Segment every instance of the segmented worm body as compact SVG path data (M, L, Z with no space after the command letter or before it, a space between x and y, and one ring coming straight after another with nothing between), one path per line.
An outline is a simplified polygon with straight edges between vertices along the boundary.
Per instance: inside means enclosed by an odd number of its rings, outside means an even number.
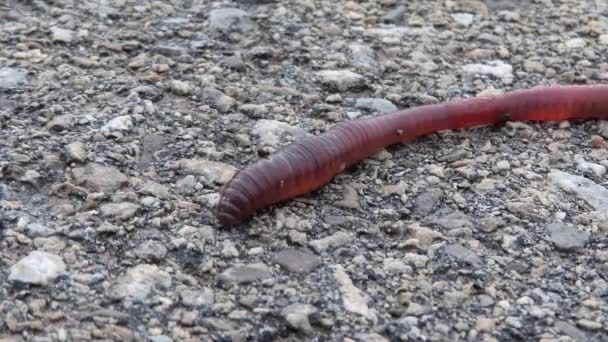
M582 85L541 87L514 91L498 95L473 98L417 107L380 116L343 122L323 134L306 138L295 142L266 158L261 159L238 172L222 190L216 214L219 222L224 225L239 223L258 209L315 190L328 182L346 168L387 146L440 130L453 129L511 121L530 120L560 120L580 118L608 118L608 85Z

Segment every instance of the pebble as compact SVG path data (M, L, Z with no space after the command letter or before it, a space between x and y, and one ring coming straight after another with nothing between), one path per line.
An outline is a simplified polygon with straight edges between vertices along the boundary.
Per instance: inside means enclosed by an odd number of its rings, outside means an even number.
M181 159L176 162L175 166L178 171L183 174L202 176L207 182L212 183L225 184L236 174L237 170L235 167L224 163L199 159Z
M227 269L217 277L219 284L227 288L235 285L242 284L252 283L257 281L266 279L271 277L271 269L262 263L254 263L252 264L238 264Z
M51 38L53 42L67 43L71 43L76 38L76 34L74 31L67 29L55 26L54 26L50 28L51 36Z
M158 290L165 290L169 288L173 282L170 274L154 265L146 264L140 264L128 269L125 274L118 278L108 290L109 296L116 299L123 299L128 306L131 303L144 303L148 301L148 297Z
M272 261L290 272L307 274L311 272L321 264L320 258L311 253L295 249L289 248L280 251L273 255Z
M231 111L237 104L236 100L233 98L224 94L223 92L215 88L210 87L206 87L201 91L200 95L202 100L210 106L215 109L222 113L227 113ZM188 95L183 93L180 95Z
M339 286L340 291L342 295L342 302L344 306L344 309L352 313L360 315L370 320L375 322L377 318L374 312L367 306L367 296L358 288L354 285L351 279L346 272L343 266L339 265L333 265L334 272L334 276Z
M353 235L346 232L339 231L324 238L319 239L315 240L309 242L309 245L315 252L320 253L327 250L331 248L337 248L352 242L354 238Z
M597 210L604 209L602 210L608 209L608 189L601 186L591 180L581 176L574 175L558 170L551 170L551 171L548 177L549 181L563 190L567 193L570 193L575 195L586 202L592 207Z
M473 22L474 17L472 14L468 13L455 13L451 14L452 19L459 24L464 27L469 27Z
M454 258L460 262L462 262L466 264L477 268L481 266L482 262L480 258L476 255L476 253L465 247L459 244L450 244L445 246L443 250L445 254L450 256Z
M429 215L433 209L439 202L443 195L443 191L439 188L429 188L416 197L414 203L413 214L419 216L423 217Z
M514 81L513 68L510 64L497 60L494 61L490 61L485 64L467 64L463 66L463 70L466 74L475 75L489 75L501 80L505 84L510 84Z
M547 226L547 229L550 234L550 239L555 245L557 249L564 251L571 251L579 249L584 247L588 242L590 238L590 234L588 232L580 231L571 226L559 223L552 223Z
M227 35L234 31L245 33L254 31L256 29L256 25L251 19L249 14L243 10L236 8L221 8L212 10L209 13L209 31L214 34L222 34Z
M29 85L29 81L28 81L26 72L23 70L6 67L0 67L0 90L5 89L23 88Z
M258 120L255 125L252 131L252 134L259 139L262 145L277 147L286 141L286 139L292 139L297 140L310 135L307 132L298 127L292 126L286 123L275 120Z
M143 261L148 262L159 262L163 260L167 254L167 249L161 242L154 240L147 240L142 243L135 248L134 253L137 257Z
M186 288L179 290L179 295L181 303L188 307L195 308L204 308L202 307L211 308L214 304L214 290L208 287L205 287L201 289L193 288Z
M573 38L568 40L565 43L566 47L570 49L579 49L585 47L587 44L584 38Z
M21 259L10 268L10 273L8 277L9 281L25 283L29 284L46 286L53 282L60 276L66 274L66 265L60 256L42 251L33 251L25 257Z
M128 220L134 217L140 207L136 204L127 202L121 202L119 203L105 203L100 206L100 213L103 218L113 218L118 219L124 221Z
M112 193L120 188L127 183L128 179L125 175L116 168L112 166L107 166L95 163L90 163L83 167L75 168L72 171L72 180L75 185L81 185L95 192Z
M170 87L173 92L178 95L184 96L188 96L192 94L193 88L190 84L190 83L178 80L174 80L170 82Z
M86 149L84 143L79 141L76 141L69 144L65 147L65 153L67 161L73 161L77 163L84 163L87 158L87 154Z
M316 73L320 83L332 90L340 92L349 91L356 91L364 89L367 81L364 76L349 70L324 70Z
M315 307L309 304L294 303L289 305L282 310L281 311L281 315L283 318L291 328L304 333L309 334L313 333L313 329L310 322L309 317L312 315L318 313Z
M357 98L355 105L356 108L383 113L395 111L397 110L397 107L391 102L387 100L379 98L370 98L365 97L361 98Z

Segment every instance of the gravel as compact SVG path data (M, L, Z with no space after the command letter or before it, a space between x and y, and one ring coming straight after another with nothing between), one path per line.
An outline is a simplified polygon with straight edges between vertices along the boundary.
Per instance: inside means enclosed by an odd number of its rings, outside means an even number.
M130 340L163 342L189 340L220 341L415 341L608 340L608 120L576 120L559 123L509 122L501 126L444 131L384 149L310 194L264 209L239 227L221 228L213 217L221 188L240 168L296 140L325 132L339 122L417 105L549 84L590 84L608 81L608 23L603 2L567 1L295 1L273 0L229 1L11 1L0 5L0 280L0 341Z

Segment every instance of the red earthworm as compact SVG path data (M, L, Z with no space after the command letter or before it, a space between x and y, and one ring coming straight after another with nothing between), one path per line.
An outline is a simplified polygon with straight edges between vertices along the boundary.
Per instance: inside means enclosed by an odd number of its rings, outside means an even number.
M387 146L440 130L461 128L498 123L508 120L516 121L531 120L560 120L580 118L608 118L608 85L573 85L541 87L513 91L498 95L472 98L416 107L379 116L343 122L323 134L302 139L291 144L266 158L261 159L238 172L222 189L216 213L218 221L223 225L239 223L258 209L314 190L329 182L334 176L350 166Z

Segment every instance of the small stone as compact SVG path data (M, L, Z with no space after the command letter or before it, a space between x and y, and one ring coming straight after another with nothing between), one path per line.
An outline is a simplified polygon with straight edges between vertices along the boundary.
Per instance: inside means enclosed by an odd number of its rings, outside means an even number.
M139 205L133 203L127 202L121 202L119 203L106 203L101 205L99 209L102 217L107 218L114 218L125 221L130 219L134 217L136 213L139 208Z
M50 28L52 41L57 42L66 43L70 43L75 39L76 35L77 34L73 31L55 26Z
M62 275L66 273L66 266L60 256L42 251L33 251L28 255L20 260L10 268L9 281L12 281L26 283L37 285L47 285Z
M583 200L596 210L608 209L608 190L602 186L597 184L591 180L581 176L574 175L558 170L552 170L548 177L550 182L565 191L565 192L574 194L579 198Z
M299 250L290 248L282 250L274 255L272 259L274 263L279 265L287 270L291 272L307 274L316 268L321 262L320 258L314 254Z
M231 97L226 95L219 90L211 87L207 87L202 90L200 94L203 101L213 108L223 113L227 113L235 107L237 103L235 99Z
M343 188L343 198L340 200L335 202L334 205L338 207L349 209L359 209L360 207L359 201L359 197L357 192L352 186L346 185Z
M482 263L481 259L476 255L476 253L467 248L466 248L459 244L450 244L445 246L443 250L445 254L450 256L459 261L475 267L479 267Z
M73 161L79 163L81 163L85 161L87 157L87 154L84 143L80 142L81 141L77 141L71 143L66 146L65 151L66 159L69 161Z
M112 119L101 128L101 131L108 133L112 132L121 131L130 131L133 126L133 118L129 115L123 115Z
M172 282L171 276L166 272L154 265L140 264L127 270L126 274L120 277L110 289L108 294L111 298L124 299L127 303L134 302L144 302L149 295L156 289L167 289L171 286Z
M67 114L66 115L62 115L54 117L52 120L47 123L46 127L49 131L54 132L60 132L64 131L73 126L75 120L73 115Z
M509 162L505 160L502 160L496 163L496 165L497 169L502 170L509 170L510 168L510 164Z
M256 29L256 25L251 19L248 13L240 9L234 8L222 8L220 9L215 9L209 12L209 31L213 34L220 34L227 35L232 32L238 32L243 33L252 32Z
M430 188L425 191L416 197L414 203L413 214L419 216L423 217L428 215L439 202L443 195L443 191L439 188Z
M160 242L155 240L148 240L137 246L133 253L140 259L144 261L151 262L159 262L163 260L168 252L166 247Z
M188 96L192 94L192 86L187 82L182 81L178 80L172 80L170 84L170 88L172 92L178 95L183 96Z
M27 236L32 238L39 237L47 237L52 235L56 233L53 229L49 228L46 226L39 223L30 223L25 226L25 232Z
M237 170L236 168L230 165L223 163L213 161L196 159L182 159L176 162L176 167L180 173L200 176L204 177L207 182L212 183L225 184L236 174Z
M565 43L566 47L570 49L577 49L582 48L586 46L586 42L585 39L581 38L574 38L567 40Z
M234 285L241 284L252 283L257 281L266 279L271 277L271 270L264 263L255 263L251 264L236 265L227 269L221 274L217 278L220 284L225 287L229 287Z
M342 301L345 309L350 312L357 314L369 319L373 322L377 320L375 313L371 310L369 308L367 304L367 297L363 291L362 291L354 285L351 279L346 272L343 266L339 265L334 265L334 276L339 286L340 291L342 294Z
M387 100L379 98L361 97L363 98L357 98L355 105L356 108L372 111L383 113L395 111L398 109L393 103Z
M473 14L467 13L454 13L450 15L454 21L460 25L464 27L469 27L472 23L474 18Z
M555 245L559 249L565 251L570 251L582 248L586 245L590 238L590 233L576 230L574 227L565 224L557 223L552 223L547 226L547 230L549 231L551 240Z
M463 66L463 71L468 74L473 75L487 75L492 76L501 80L506 84L512 84L514 77L513 72L513 68L511 65L499 60L494 60L496 61L491 61L486 64L467 64Z
M6 67L0 67L0 90L4 89L8 89L21 88L27 86L29 83L26 74L23 70Z
M289 138L297 140L311 135L301 128L289 125L289 124L275 120L258 120L253 128L252 133L255 136L260 140L263 145L276 147L283 143Z
M193 308L210 307L214 306L214 291L210 288L206 287L201 289L193 289L187 288L183 290L179 291L179 296L183 305Z
M283 317L290 327L296 330L304 332L305 334L309 334L314 332L309 320L309 316L317 312L316 308L309 304L302 304L296 303L288 306L284 308L281 312L281 316Z
M449 230L461 228L471 228L471 229L475 227L470 217L463 213L459 212L454 212L450 214L441 218L432 220L431 222Z
M338 91L354 91L363 90L365 87L366 80L364 76L361 75L348 70L325 70L317 72L317 76L321 84L327 87L331 90Z
M72 169L72 174L74 185L82 185L96 192L112 193L127 183L128 179L124 174L114 167L91 163L84 167Z
M351 242L354 238L352 234L347 233L345 232L339 231L327 237L309 242L309 246L315 250L318 253L328 250L330 248L335 248L340 247Z
M401 195L405 194L408 188L407 184L403 181L398 181L400 182L394 185L386 185L381 188L381 192L386 195L393 195L391 194Z

